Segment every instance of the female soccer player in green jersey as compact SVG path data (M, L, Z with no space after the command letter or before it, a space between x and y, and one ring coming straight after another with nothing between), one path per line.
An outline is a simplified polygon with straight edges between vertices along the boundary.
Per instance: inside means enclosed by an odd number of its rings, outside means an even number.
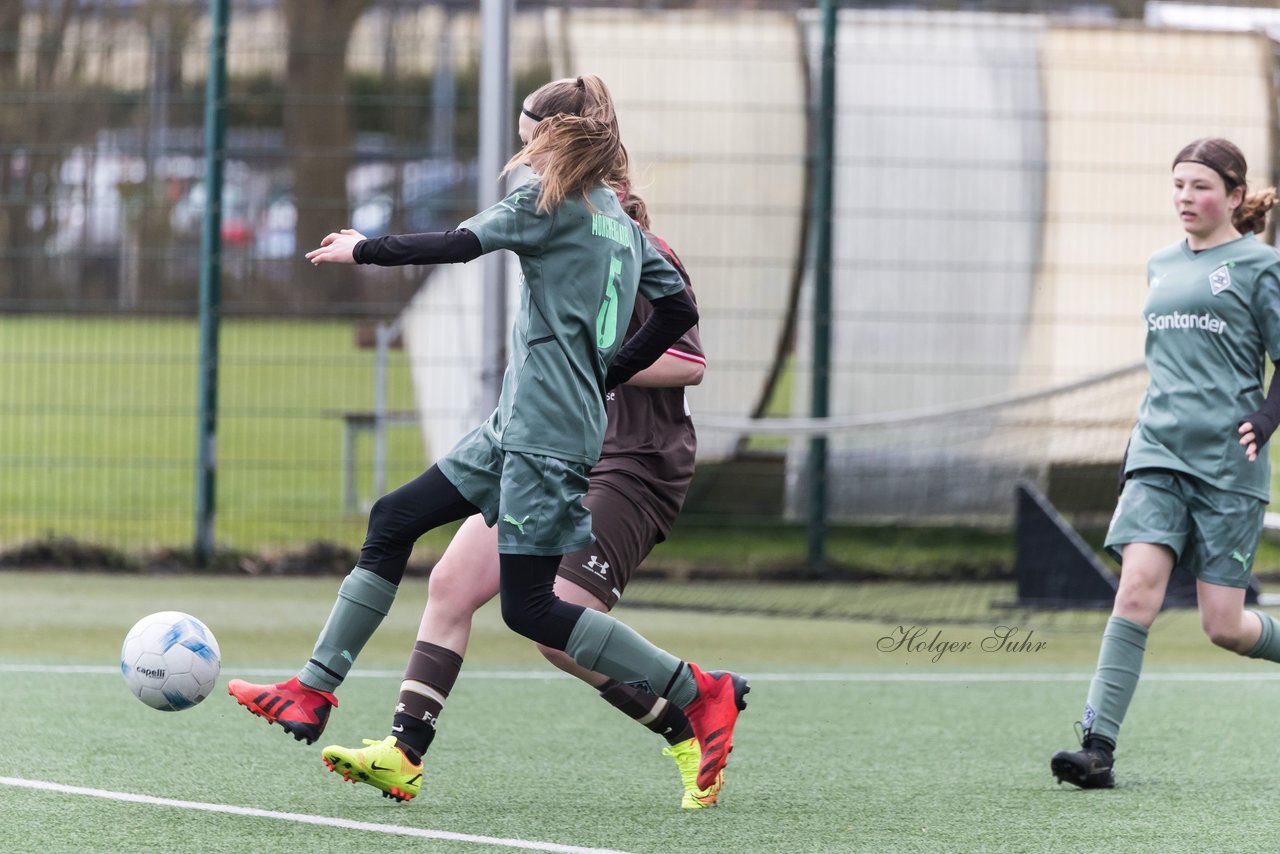
M680 510L693 473L696 437L685 399L684 386L700 383L705 362L696 325L650 367L607 394L608 426L599 462L592 468L585 503L591 514L595 542L562 559L554 592L563 599L599 611L610 611L620 598L632 574L654 546L666 537ZM416 764L434 743L439 717L460 672L476 610L499 594L498 531L474 515L466 520L431 573L428 600L400 690L391 730L395 745ZM720 780L705 791L695 787L701 750L681 709L659 696L582 669L562 651L541 647L550 661L596 688L603 699L666 739L665 753L675 759L684 785L681 807L697 810L717 802ZM379 768L399 769L399 764L374 761L386 748L383 741L368 741L369 747L355 750L331 745L322 751L327 765L353 782L364 782L384 789L395 785L405 796L418 790L388 778ZM649 222L642 198L623 192L623 209L645 229L647 238L689 283L685 269L664 241L648 232ZM649 315L648 302L639 299L628 329L633 334ZM528 119L522 123L521 138L528 138Z
M535 124L522 151L508 163L507 171L526 163L538 177L451 232L366 239L349 230L328 235L307 257L314 263L428 264L467 261L500 248L516 252L522 267L521 297L498 409L421 476L374 502L359 563L344 582L310 659L296 677L272 686L231 680L228 691L249 710L311 744L320 733L336 700L332 695L392 603L414 542L429 529L477 514L498 530L500 597L503 619L511 629L540 644L569 654L580 667L653 692L683 710L703 751L695 785L703 791L716 784L732 746L733 728L749 687L736 673L709 673L660 649L609 615L558 599L553 587L562 557L592 543L590 512L583 506L589 468L598 461L606 424L605 395L659 358L698 318L682 279L622 210L608 177L624 172L625 156L609 91L598 77L587 75L546 84L527 99L523 114ZM370 764L394 764L379 789L401 801L418 792L422 767L388 738ZM624 345L621 325L631 316L637 293L648 299L654 314Z
M1050 767L1055 778L1083 788L1114 787L1114 753L1121 724L1138 681L1149 628L1160 609L1174 567L1194 574L1202 626L1212 643L1242 655L1280 662L1280 627L1270 615L1244 609L1245 594L1269 496L1270 470L1264 448L1280 420L1280 373L1275 375L1265 396L1262 390L1267 358L1280 359L1280 252L1255 239L1277 197L1274 189L1249 195L1244 154L1228 140L1207 137L1186 145L1172 161L1173 203L1187 238L1152 255L1147 264L1148 293L1143 312L1146 329L1146 360L1150 378L1126 456L1123 490L1106 538L1106 548L1122 562L1121 578L1084 709L1082 749L1054 754Z

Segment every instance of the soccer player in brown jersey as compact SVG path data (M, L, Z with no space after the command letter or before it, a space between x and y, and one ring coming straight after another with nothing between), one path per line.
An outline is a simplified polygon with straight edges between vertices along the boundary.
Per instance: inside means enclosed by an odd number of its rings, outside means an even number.
M375 501L359 563L344 581L309 661L294 678L270 686L230 680L227 691L247 709L310 744L321 733L337 700L333 694L393 601L414 543L426 530L480 513L488 525L498 527L499 592L504 622L514 631L544 646L568 653L579 666L649 690L683 710L702 748L695 786L703 792L716 786L732 746L733 729L749 688L741 675L710 673L659 648L608 614L557 598L555 583L562 557L592 544L591 514L584 503L590 469L599 460L606 424L604 396L661 357L698 319L682 278L623 211L615 193L627 164L610 95L599 77L586 75L545 84L525 101L519 126L524 147L507 166L529 165L537 177L451 232L366 239L350 229L329 235L306 257L314 263L430 264L465 261L502 248L518 256L522 271L521 304L512 330L512 350L496 412L418 478ZM408 800L420 791L422 764L392 736L361 750L325 748L325 763L345 777L369 783L396 800ZM654 313L625 344L618 321L630 317L638 295L648 299Z

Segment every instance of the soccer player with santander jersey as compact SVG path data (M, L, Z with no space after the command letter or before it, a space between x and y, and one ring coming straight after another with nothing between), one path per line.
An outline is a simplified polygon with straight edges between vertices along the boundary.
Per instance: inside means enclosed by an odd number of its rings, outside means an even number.
M1202 626L1211 643L1241 655L1280 663L1280 624L1268 614L1243 608L1270 491L1270 467L1265 447L1280 420L1280 373L1273 376L1267 393L1263 389L1267 361L1280 358L1280 252L1256 238L1276 200L1275 189L1249 193L1244 154L1228 139L1202 138L1185 145L1172 161L1172 202L1187 237L1151 256L1147 264L1146 363L1151 377L1131 436L1122 474L1122 492L1104 544L1123 566L1113 611L1106 627L1081 721L1081 750L1057 752L1050 760L1054 778L1085 789L1114 787L1114 754L1120 729L1140 676L1150 626L1161 609L1170 574L1176 569L1194 574Z

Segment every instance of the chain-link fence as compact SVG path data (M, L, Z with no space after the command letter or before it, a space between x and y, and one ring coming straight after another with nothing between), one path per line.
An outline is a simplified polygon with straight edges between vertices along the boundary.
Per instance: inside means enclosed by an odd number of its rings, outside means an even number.
M1180 235L1167 209L1167 162L1183 142L1209 133L1233 137L1247 153L1255 186L1271 183L1276 159L1274 43L1260 33L1198 32L1030 14L844 10L838 18L832 415L860 416L944 407L1066 383L1140 359L1144 257ZM368 499L422 470L458 422L479 417L465 388L479 382L478 355L464 338L478 283L424 269L310 268L300 256L325 233L347 225L370 235L451 227L472 212L482 176L476 171L479 19L471 3L235 2L228 43L226 184L222 194L223 285L217 539L221 547L252 548L322 539L358 544ZM13 4L0 14L0 543L60 534L132 549L188 544L193 518L200 223L206 206L202 138L208 22L204 3ZM735 10L579 8L560 4L516 14L511 29L515 97L556 76L594 70L610 84L653 221L690 268L702 310L708 377L689 394L695 417L706 417L689 519L783 518L794 442L752 439L747 418L807 413L810 376L808 247L818 20L792 4ZM400 316L415 296L455 330L424 341ZM875 452L878 468L893 467L892 441Z

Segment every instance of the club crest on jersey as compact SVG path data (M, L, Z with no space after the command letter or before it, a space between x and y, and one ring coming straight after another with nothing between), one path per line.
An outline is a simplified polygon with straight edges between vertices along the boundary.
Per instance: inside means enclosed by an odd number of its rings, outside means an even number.
M1214 297L1230 287L1232 283L1229 271L1227 266L1223 265L1211 273L1208 278L1211 288L1211 292Z

